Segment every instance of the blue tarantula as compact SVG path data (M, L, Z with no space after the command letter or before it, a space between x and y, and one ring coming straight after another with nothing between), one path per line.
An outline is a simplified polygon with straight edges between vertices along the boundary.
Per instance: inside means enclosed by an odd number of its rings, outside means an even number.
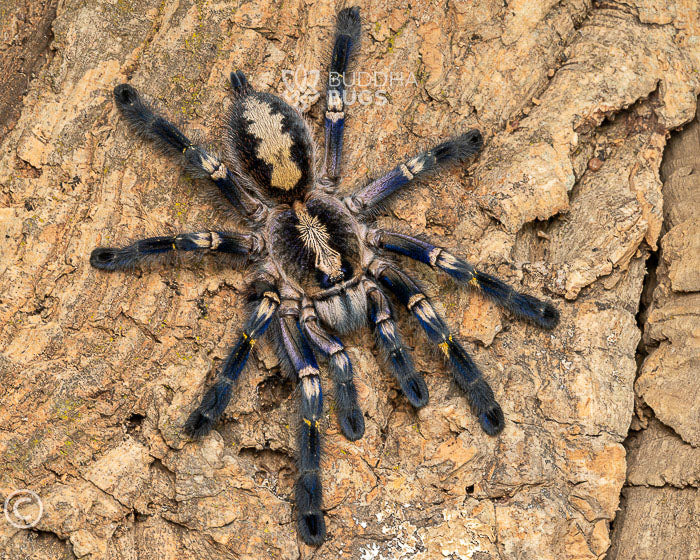
M518 292L500 280L478 270L446 250L421 239L371 227L371 219L390 197L446 163L464 160L482 149L481 133L474 129L413 157L344 199L336 195L344 127L344 80L329 80L325 118L325 158L320 172L315 169L315 147L309 128L300 114L277 96L255 90L239 70L230 75L234 100L227 124L226 154L229 167L216 156L190 141L179 129L158 114L126 83L114 88L115 103L133 128L165 151L178 157L191 175L210 179L241 215L250 233L207 231L143 239L123 248L95 248L89 260L94 267L110 271L128 268L154 255L182 251L200 251L228 254L255 265L249 292L250 316L236 345L224 363L218 379L186 421L185 428L192 437L207 434L222 415L231 397L233 384L243 369L256 342L270 328L283 369L298 386L301 405L298 438L299 453L298 476L295 488L299 535L309 545L319 545L325 537L320 476L322 393L317 354L325 359L334 384L338 419L343 435L354 442L363 436L365 425L353 379L353 367L339 336L369 323L384 359L409 402L418 409L428 402L428 390L399 334L387 291L414 315L429 338L450 362L455 379L486 434L497 435L504 427L504 415L487 381L421 289L390 257L388 253L402 254L446 273L478 290L515 315L550 330L558 323L558 312L552 304ZM333 76L343 76L360 35L359 7L339 11L330 69Z

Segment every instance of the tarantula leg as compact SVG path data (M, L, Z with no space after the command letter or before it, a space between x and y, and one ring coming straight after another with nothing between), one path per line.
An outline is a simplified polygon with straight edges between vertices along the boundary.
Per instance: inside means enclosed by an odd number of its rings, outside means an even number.
M366 281L366 291L369 302L369 320L375 334L377 343L396 378L404 394L415 408L421 408L427 404L429 397L428 388L422 376L416 372L409 351L404 345L394 320L388 300L381 290L374 282Z
M173 236L160 236L143 239L123 248L99 247L93 250L90 257L90 263L95 268L112 271L129 268L153 256L176 251L207 251L237 255L243 257L251 256L259 250L260 242L256 236L248 234L228 233L212 231L184 233Z
M330 67L327 91L327 109L325 115L325 157L324 164L325 174L335 180L340 174L340 163L343 141L344 123L345 115L344 111L345 105L344 99L345 75L354 47L359 42L361 29L359 7L344 8L338 13L335 40Z
M351 441L356 441L363 436L365 428L364 417L357 401L357 392L353 379L353 371L352 364L341 341L336 337L326 332L319 323L312 302L306 298L302 301L301 320L302 330L313 346L325 356L328 360L329 371L334 381L338 421L345 437Z
M202 436L209 433L224 411L231 397L232 387L245 365L252 349L256 342L265 332L279 305L279 297L276 290L271 286L267 286L267 290L261 296L252 314L249 318L237 343L224 363L218 379L214 386L208 389L200 405L192 412L185 425L185 432L194 437Z
M180 158L188 172L195 178L207 178L214 182L227 199L246 217L253 219L262 212L262 204L254 198L238 184L234 176L216 156L207 152L202 147L195 145L174 125L159 115L142 99L137 90L128 84L120 84L114 90L115 101L121 112L135 130L153 142L166 152Z
M461 161L478 152L482 148L483 140L481 133L474 129L462 135L449 140L400 164L388 173L365 186L344 200L349 209L357 213L363 213L373 209L393 194L416 179L424 176L442 165L456 161Z
M457 384L466 394L472 410L479 420L483 430L490 435L497 435L504 428L504 418L502 410L496 401L492 390L470 357L454 336L423 293L409 277L397 269L385 263L381 263L373 268L373 275L399 299L412 313L417 319L430 340L438 345L453 367L453 375Z
M292 316L279 317L281 338L284 349L299 379L301 404L301 419L299 433L299 473L295 489L295 494L298 512L298 531L304 542L310 545L319 545L325 538L325 523L321 509L322 501L322 488L320 480L320 459L321 449L319 423L322 413L322 393L318 366L312 350L296 318Z
M467 262L453 255L443 248L435 246L430 243L410 236L383 230L377 230L370 235L370 243L377 247L415 259L445 272L457 280L477 289L492 300L518 317L532 322L544 329L552 329L559 323L559 312L551 303L517 291L498 278L477 270Z

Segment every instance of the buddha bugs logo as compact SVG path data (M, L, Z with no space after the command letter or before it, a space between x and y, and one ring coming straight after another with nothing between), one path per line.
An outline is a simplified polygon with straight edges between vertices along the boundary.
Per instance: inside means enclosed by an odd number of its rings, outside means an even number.
M308 70L299 64L295 70L286 69L282 71L282 79L286 89L283 96L287 102L304 112L318 100L320 96L320 90L319 86L320 76L320 70Z
M328 86L336 88L341 85L342 99L346 108L355 104L366 105L374 104L383 105L387 103L388 90L392 88L418 86L414 73L408 73L389 71L359 71L342 74L331 72L328 76L328 84L321 84L321 70L309 70L300 64L294 70L286 69L282 71L282 80L285 86L283 96L287 102L296 107L303 112L307 111L321 96L321 90Z

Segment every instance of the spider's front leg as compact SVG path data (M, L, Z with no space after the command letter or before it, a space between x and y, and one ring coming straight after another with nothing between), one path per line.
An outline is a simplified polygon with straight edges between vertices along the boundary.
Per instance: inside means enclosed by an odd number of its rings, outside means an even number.
M372 281L365 279L366 291L369 302L369 316L370 324L375 334L377 344L385 358L386 362L398 381L403 393L414 407L421 408L427 404L429 397L429 392L423 377L416 371L409 351L403 343L388 300L380 288Z
M305 543L314 546L321 544L325 538L326 529L322 511L322 488L320 478L321 437L319 427L323 404L321 385L318 366L312 349L298 321L298 317L287 313L278 317L282 347L296 375L300 386L301 414L298 443L299 447L299 471L295 491L298 518L297 523L299 534Z
M204 232L184 233L173 236L160 236L143 239L122 248L106 247L99 247L93 250L90 257L90 263L95 268L112 271L130 268L152 257L178 251L186 252L197 251L208 251L239 256L243 258L251 256L259 252L262 242L256 235L250 234L229 233L213 231L202 231Z
M461 161L481 150L483 143L482 135L478 130L474 129L462 135L447 141L400 164L388 173L365 186L344 200L350 210L359 214L375 211L386 199L414 181L451 162Z
M453 255L443 248L436 246L429 242L406 235L384 230L376 230L369 233L367 239L371 246L407 256L441 270L459 281L477 289L496 303L520 318L530 321L544 329L551 330L559 323L559 312L551 303L517 291L498 278L477 270L467 262Z
M231 397L232 387L245 365L252 349L258 339L264 334L280 303L279 296L275 288L271 285L259 285L258 292L257 305L249 318L237 343L224 363L216 383L206 393L200 405L192 412L185 425L185 431L193 437L203 436L209 433L224 411Z
M344 124L345 116L344 89L345 74L354 48L359 41L361 28L359 7L344 8L338 13L335 39L330 67L327 91L327 106L324 123L325 127L325 158L324 163L325 175L334 180L340 176L340 163L343 141Z
M213 181L235 208L248 218L255 219L263 212L262 203L256 199L238 183L231 171L214 155L207 152L204 148L196 145L172 123L160 116L142 99L137 90L128 84L120 84L114 90L114 96L117 105L124 116L136 131L151 140L163 150L181 159L188 172L195 178L207 178Z
M490 435L495 435L502 431L504 424L504 417L500 406L496 401L492 390L470 357L435 310L427 297L408 276L386 262L375 260L370 266L369 271L378 281L395 295L412 313L417 319L430 340L438 345L440 349L452 364L454 380L466 394L473 412L477 417L484 431Z
M364 417L357 401L357 391L353 379L353 371L352 364L341 341L336 337L326 332L319 323L313 304L309 299L305 298L302 302L302 306L300 323L303 331L313 346L328 359L328 369L334 381L338 422L345 437L351 441L356 441L363 436L365 428Z

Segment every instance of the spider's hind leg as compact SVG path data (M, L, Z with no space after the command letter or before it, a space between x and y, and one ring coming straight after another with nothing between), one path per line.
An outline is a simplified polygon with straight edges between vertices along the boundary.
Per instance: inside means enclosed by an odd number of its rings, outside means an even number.
M402 234L378 229L369 236L372 245L395 253L404 255L444 271L457 280L479 290L499 305L513 313L517 317L530 321L544 329L553 329L559 322L559 312L551 303L517 291L497 277L481 272L465 261L453 255L446 250L426 241Z
M327 333L319 323L314 307L310 300L306 299L302 301L301 322L302 328L312 345L328 359L328 367L335 384L335 394L338 420L344 436L351 441L356 441L363 436L365 428L364 417L357 401L357 391L353 379L353 370L351 361L341 341L336 337Z
M345 8L338 13L335 39L330 66L327 94L327 105L324 122L325 128L325 154L324 169L328 177L335 180L340 174L340 161L343 142L344 122L345 118L344 87L345 74L354 48L359 41L361 29L359 7Z
M483 143L482 135L478 130L474 129L444 142L400 164L383 176L363 187L345 199L346 205L354 212L360 214L374 211L388 198L414 181L447 164L465 159L481 150Z
M135 130L153 142L164 151L180 159L189 173L196 178L207 178L214 182L227 199L246 217L253 218L261 211L262 204L241 187L231 172L218 157L206 151L203 147L193 144L190 139L173 124L155 112L152 108L130 84L120 84L114 88L115 102L126 119Z
M438 345L440 349L451 363L455 382L466 393L471 409L478 419L484 431L490 435L497 435L504 428L504 415L495 398L492 390L470 357L435 310L427 297L409 277L396 268L388 264L375 261L375 265L371 270L374 277L397 297L412 313L417 319L430 340Z

